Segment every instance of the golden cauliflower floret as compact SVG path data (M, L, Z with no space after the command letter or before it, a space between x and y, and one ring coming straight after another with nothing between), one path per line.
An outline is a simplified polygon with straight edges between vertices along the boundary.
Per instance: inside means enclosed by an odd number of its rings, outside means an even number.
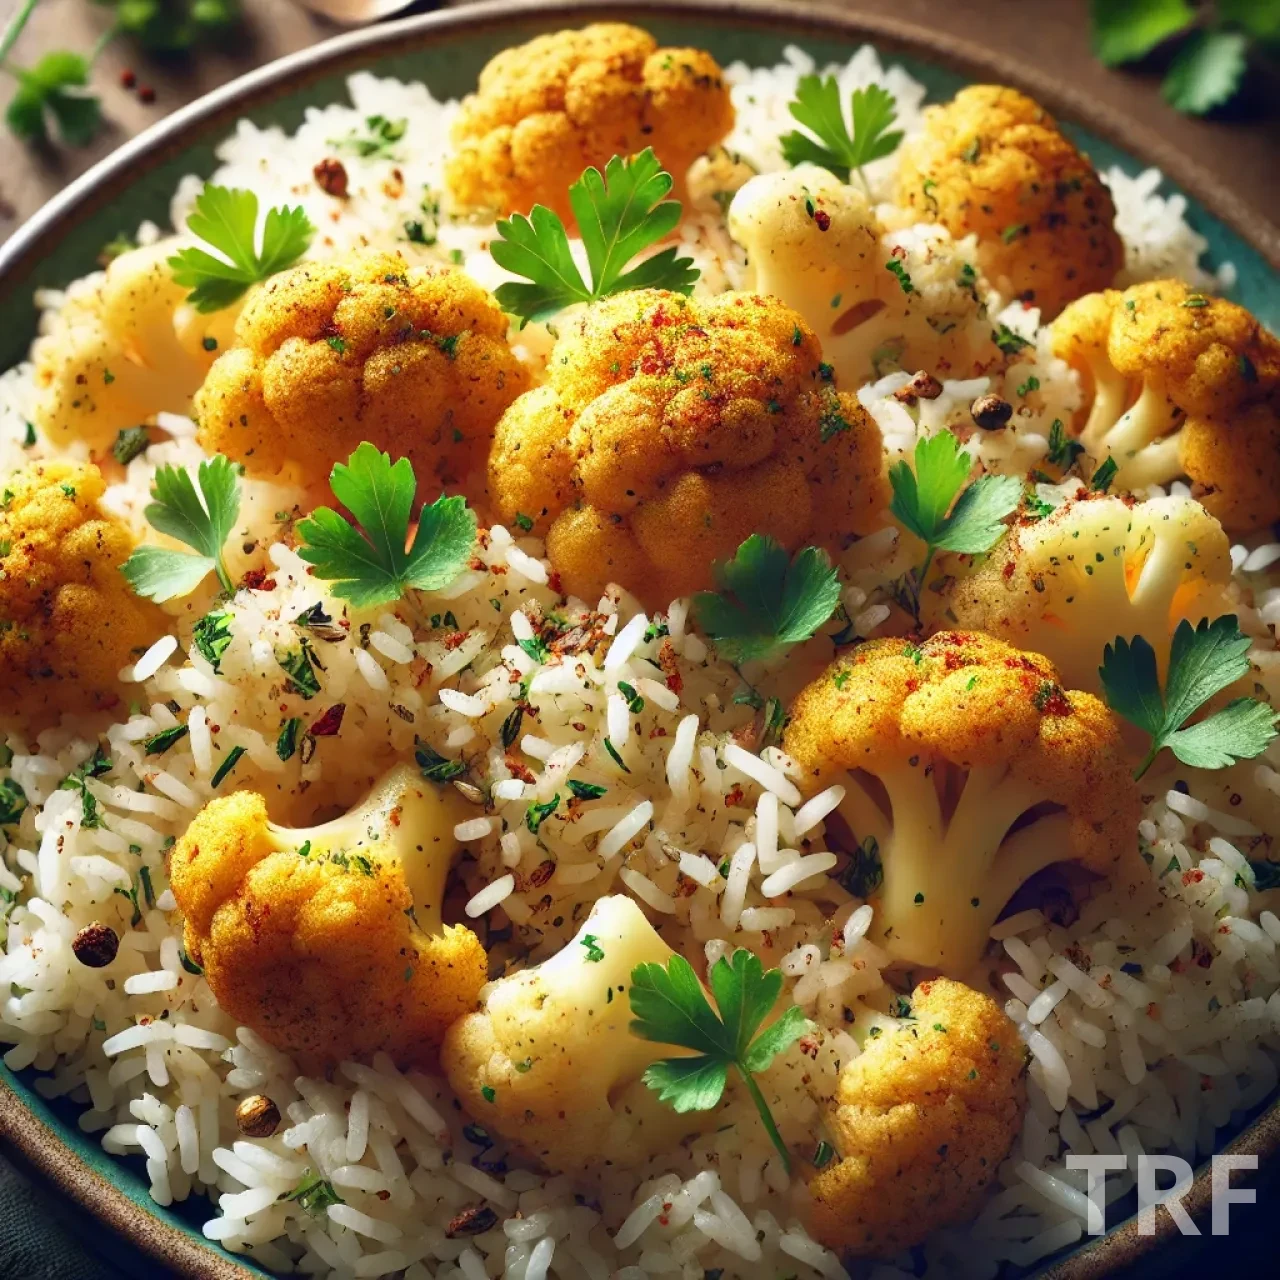
M1076 430L1092 458L1112 457L1118 466L1114 484L1130 488L1167 483L1184 473L1192 482L1194 495L1232 532L1248 532L1280 519L1280 341L1240 305L1194 291L1181 281L1163 280L1085 296L1066 309L1053 324L1054 352L1077 371L1088 394Z
M840 1158L810 1180L812 1233L825 1245L861 1256L888 1257L919 1243L935 1230L971 1220L1019 1130L1025 1106L1024 1068L1026 1056L1014 1025L989 996L942 977L919 985L911 998L911 1019L865 1043L864 1052L843 1068L837 1086L837 1107L827 1122Z
M462 815L454 793L422 780L409 765L391 771L363 803L336 821L308 829L286 829L269 823L264 798L251 791L213 799L193 820L170 854L169 874L173 891L185 919L185 950L199 965L222 1010L315 1073L349 1058L364 1061L381 1050L401 1064L433 1065L448 1025L473 1009L488 973L485 951L469 928L442 924L441 910L447 877L457 845L451 832Z
M1196 500L1174 495L1137 502L1082 491L1043 519L1015 526L990 555L969 572L959 572L949 590L936 600L938 609L948 609L958 626L988 632L1007 642L1048 656L1066 685L1100 693L1099 671L1105 647L1119 637L1143 636L1154 647L1162 677L1174 629L1185 618L1193 623L1231 611L1225 592L1232 573L1230 542L1219 523Z
M270 279L247 303L236 326L236 345L218 357L195 401L201 445L243 463L251 475L272 476L288 465L305 484L325 481L334 461L343 460L364 440L411 460L421 483L465 487L483 468L495 421L528 384L528 374L506 344L508 323L498 304L464 272L424 265L410 267L399 255L372 251L295 267Z
M950 103L926 109L923 132L901 148L895 199L923 219L941 222L955 237L978 236L978 263L984 275L1005 295L1033 302L1048 320L1074 298L1109 285L1123 264L1123 246L1114 228L1115 208L1109 192L1090 163L1060 131L1054 119L1032 99L1009 87L977 85L962 89Z
M114 259L94 286L71 294L56 314L51 330L37 341L33 353L37 391L34 412L36 425L56 444L82 439L96 452L108 447L121 429L139 425L161 411L184 414L219 346L229 339L234 309L203 316L185 303L187 290L175 283L167 262L175 243L168 241L124 253Z
M1001 362L984 305L978 296L976 271L943 228L923 226L887 235L865 194L818 166L803 164L789 170L755 176L740 189L728 211L729 231L748 253L748 288L778 297L798 310L819 336L824 354L844 383L854 386L883 374L888 367L930 371L941 378L969 378Z
M489 465L490 497L500 518L545 531L549 556L567 591L593 601L610 581L623 585L654 607L710 584L712 562L729 559L750 533L768 533L791 549L806 539L831 548L877 527L887 498L879 431L854 396L838 392L817 340L800 315L775 298L732 292L699 302L661 291L638 291L603 300L567 324L550 357L547 383L520 397L499 421Z
M135 595L119 569L134 548L134 538L124 523L98 505L106 484L94 465L52 461L27 465L0 486L0 718L15 720L35 731L57 722L60 714L108 708L120 701L119 673L166 630L164 615L152 604Z
M485 990L482 1010L462 1018L450 1028L440 1057L450 1084L469 1113L556 1172L603 1166L631 1168L675 1147L685 1137L707 1125L706 1113L677 1114L641 1081L644 1071L657 1059L685 1055L686 1051L645 1040L631 1033L629 992L632 969L642 963L666 964L673 954L632 900L620 895L600 898L574 938L544 962L498 979Z
M876 909L871 938L895 958L963 975L980 958L995 920L1018 887L1034 873L1057 861L1077 860L1100 874L1128 873L1142 803L1123 756L1118 724L1101 700L1086 692L1065 690L1050 661L979 632L939 632L919 645L899 638L869 641L843 655L796 698L783 746L808 774L811 791L839 782L846 790L839 810L857 842L876 841L884 882L871 896Z
M546 34L497 54L481 72L478 91L465 99L452 131L456 151L446 165L446 181L456 203L503 213L526 212L539 202L569 220L568 188L589 165L600 168L615 155L626 158L651 146L674 180L676 195L681 197L689 164L729 132L735 115L720 67L707 51L687 48L659 48L649 33L622 23L596 23L581 29Z

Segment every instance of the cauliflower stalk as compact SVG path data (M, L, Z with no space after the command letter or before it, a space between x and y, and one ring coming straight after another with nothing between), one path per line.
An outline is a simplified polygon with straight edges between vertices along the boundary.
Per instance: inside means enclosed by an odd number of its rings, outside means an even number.
M118 674L167 629L163 613L133 593L119 570L134 548L134 537L123 522L99 506L106 484L95 465L52 461L31 464L6 479L0 499L0 701L4 719L15 719L35 731L56 723L60 715L116 706L122 692Z
M950 103L925 109L923 130L900 149L895 203L910 209L917 218L940 222L954 237L977 235L979 269L1006 298L1033 302L1048 320L1074 298L1109 285L1124 262L1123 245L1114 227L1115 209L1109 191L1085 156L1062 134L1053 118L1032 99L1011 88L976 84L962 89Z
M925 226L887 235L865 194L816 165L802 164L790 170L756 176L741 187L729 209L729 230L748 252L747 288L778 297L797 310L818 334L824 354L843 382L853 386L882 375L889 366L928 371L941 378L969 378L1001 363L971 261L942 228Z
M58 446L81 439L97 452L107 449L121 429L140 425L161 411L184 414L219 348L229 342L237 311L234 307L205 316L184 302L188 290L175 282L168 261L176 242L165 241L118 255L91 288L73 292L56 314L51 330L34 345L36 393L35 424Z
M468 1112L556 1172L602 1166L633 1168L707 1126L709 1112L680 1114L663 1103L641 1078L654 1061L686 1054L674 1046L655 1044L631 1033L629 991L633 969L644 963L666 964L674 954L631 899L621 895L600 898L574 938L546 961L496 980L484 992L482 1010L463 1017L450 1028L440 1057L448 1079Z
M1194 622L1229 611L1226 593L1232 571L1229 540L1216 520L1197 501L1179 496L1165 496L1138 503L1082 491L1043 519L1015 526L984 561L959 577L945 595L933 598L963 628L985 631L1009 643L1048 657L1067 686L1100 693L1098 671L1105 647L1118 637L1144 636L1153 646L1162 678L1174 629L1183 618Z
M889 1257L918 1244L935 1230L971 1220L1020 1129L1026 1101L1023 1074L1026 1056L1014 1025L989 996L942 977L916 986L907 1017L866 1041L862 1053L843 1068L837 1084L837 1105L827 1122L839 1157L810 1180L812 1233L825 1245L860 1256Z
M212 800L193 820L170 854L170 884L185 918L185 950L200 965L221 1009L314 1072L348 1059L366 1060L381 1050L401 1064L433 1064L448 1025L473 1009L488 972L485 951L469 928L442 924L441 910L449 868L457 847L452 831L465 806L453 791L423 781L411 766L397 766L378 784L365 801L335 821L302 830L270 824L262 795L246 790Z
M236 345L219 356L195 399L200 443L208 452L220 452L244 464L250 475L267 476L290 470L302 484L322 486L334 461L348 456L365 439L397 457L408 456L418 477L461 488L482 469L497 417L527 387L528 374L506 344L508 321L495 301L464 272L424 265L411 267L397 254L366 252L316 263L305 263L273 277L251 296L236 325Z
M1184 473L1193 481L1193 493L1230 532L1248 532L1280 519L1280 343L1243 307L1193 291L1181 281L1165 280L1136 285L1124 291L1108 290L1081 298L1062 313L1053 325L1054 353L1075 368L1089 392L1089 409L1078 429L1079 439L1094 460L1111 457L1117 465L1115 484L1131 490L1154 484L1164 485Z
M708 52L689 48L659 48L649 33L622 23L595 23L581 29L546 34L497 54L481 71L477 92L465 98L453 127L454 152L446 165L446 182L455 203L504 213L527 212L539 202L568 221L572 216L567 189L589 165L601 168L612 156L628 157L652 146L682 196L689 164L730 132L735 115L721 69Z
M697 302L669 292L641 290L603 299L566 323L550 358L548 380L513 403L497 426L489 466L490 497L499 518L546 535L548 554L567 591L593 601L610 582L622 583L653 607L711 585L713 562L728 560L751 533L767 534L792 551L807 539L829 548L880 526L886 495L879 431L853 395L837 392L815 336L798 314L777 299L734 292Z
M1118 725L1105 704L1089 693L1064 690L1051 662L979 633L940 632L918 646L904 639L872 640L848 652L798 695L783 747L804 769L814 789L839 782L846 790L839 812L884 880L867 876L876 913L872 939L895 959L962 974L978 961L1003 906L1026 879L1053 862L1076 859L1102 875L1124 870L1126 855L1136 856L1132 834L1140 814L1140 797L1124 761Z

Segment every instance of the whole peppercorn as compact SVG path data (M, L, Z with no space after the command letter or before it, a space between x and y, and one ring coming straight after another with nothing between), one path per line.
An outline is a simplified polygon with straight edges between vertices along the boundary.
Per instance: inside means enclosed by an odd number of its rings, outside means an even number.
M975 423L984 430L999 430L1006 426L1012 415L1012 407L1009 402L995 395L987 394L976 398L971 405L971 415Z
M239 1131L246 1136L260 1138L270 1137L277 1130L281 1117L278 1107L269 1097L259 1094L246 1096L236 1107L236 1121Z
M119 947L119 937L112 928L100 922L95 921L79 930L72 941L72 950L78 961L90 968L102 968L110 964L116 957Z
M324 158L313 167L313 175L318 185L325 193L338 198L345 198L348 193L348 174L342 162L333 158Z

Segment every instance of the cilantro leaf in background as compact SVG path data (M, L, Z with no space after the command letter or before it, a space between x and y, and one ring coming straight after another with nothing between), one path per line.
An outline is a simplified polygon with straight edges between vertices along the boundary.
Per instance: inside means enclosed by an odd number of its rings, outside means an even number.
M19 84L6 110L6 121L13 134L24 140L48 139L50 123L60 138L67 145L84 146L93 139L102 125L101 104L96 96L84 91L89 82L90 59L68 51L55 51L44 55L31 69L11 68Z
M1017 509L1022 497L1022 482L1015 476L985 475L965 487L973 462L948 430L917 442L914 454L914 469L903 459L891 466L889 476L893 494L889 510L903 525L926 544L926 556L920 569L914 572L914 598L918 621L919 592L924 588L934 556L939 549L964 554L979 554L990 550L1006 531L1005 518Z
M819 140L799 131L788 132L779 139L783 155L788 164L812 163L827 169L845 182L865 165L895 151L903 138L903 131L891 129L896 119L896 103L892 94L877 84L853 91L851 98L852 132L845 122L837 79L810 74L800 77L794 101L789 104L790 114Z
M1239 32L1216 30L1195 32L1178 50L1162 85L1162 93L1168 103L1183 113L1201 115L1225 103L1235 94L1242 80L1246 65L1247 38Z
M1090 7L1093 49L1097 57L1107 66L1115 66L1144 57L1166 39L1182 31L1195 21L1195 10L1184 0L1091 0Z
M714 642L721 655L736 663L770 657L783 649L810 638L833 613L841 595L836 572L825 552L810 546L790 557L780 543L768 536L753 534L742 543L732 560L715 566L715 576L721 592L698 592L692 602L698 622Z
M116 27L122 32L134 38L146 50L159 53L173 53L192 48L198 41L223 34L240 20L240 6L237 0L94 0L98 4L114 10Z
M187 300L201 312L218 311L240 298L249 287L295 264L308 248L315 230L301 207L272 207L265 216L261 251L255 247L259 200L252 191L206 184L186 222L190 232L224 256L219 258L199 247L184 248L168 259L175 282L192 290Z
M642 1039L694 1050L698 1056L667 1059L653 1063L642 1076L645 1083L678 1112L712 1109L721 1101L731 1067L740 1074L787 1172L791 1172L789 1154L753 1075L767 1069L776 1055L793 1045L812 1025L799 1007L793 1005L761 1032L760 1028L778 1000L783 981L780 969L764 970L758 955L739 948L730 959L722 956L709 972L709 981L719 1012L713 1009L691 965L677 954L664 966L653 962L633 968L629 996L633 1018L629 1029Z
M151 492L153 500L144 511L151 527L193 548L196 554L149 545L136 548L120 569L138 594L160 602L190 593L213 570L225 592L235 591L221 551L238 517L240 505L238 468L223 455L216 455L198 466L196 484L187 469L164 465L155 472Z
M295 529L302 541L298 554L314 567L315 577L335 582L334 593L360 609L393 602L410 589L436 591L455 579L468 564L476 539L476 517L461 497L441 497L422 510L410 545L409 528L417 487L412 464L403 457L393 465L388 455L367 441L361 443L345 464L334 465L330 484L335 497L355 516L358 527L330 508L319 507Z
M1249 672L1250 639L1241 632L1235 615L1226 615L1211 622L1207 618L1194 627L1184 619L1174 633L1164 691L1160 685L1153 647L1140 635L1129 641L1120 636L1106 648L1099 672L1109 707L1152 738L1150 749L1133 776L1140 779L1165 746L1183 763L1195 768L1216 769L1258 756L1277 735L1277 713L1270 705L1251 698L1238 698L1195 724L1187 723L1210 699Z
M633 289L658 288L688 294L699 275L690 258L679 258L676 246L665 249L626 271L628 261L671 233L680 221L681 203L666 199L674 182L649 148L631 159L611 158L602 173L589 167L569 189L569 198L587 256L591 282L588 286L572 256L566 227L558 215L541 205L535 205L528 216L518 214L497 223L498 237L489 245L494 261L523 280L503 283L494 294L500 305L523 323L544 319L574 303L587 302Z

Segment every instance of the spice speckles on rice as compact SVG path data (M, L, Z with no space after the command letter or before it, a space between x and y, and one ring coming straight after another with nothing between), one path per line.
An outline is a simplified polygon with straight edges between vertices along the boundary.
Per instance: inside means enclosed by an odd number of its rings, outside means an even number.
M236 340L239 299L210 315L184 289L155 326L129 311L132 347L109 322L117 280L103 273L44 292L33 361L0 376L0 471L100 461L107 487L93 515L98 542L188 545L185 590L154 592L157 628L116 656L93 712L7 720L0 754L0 1044L43 1098L68 1098L107 1152L141 1160L159 1206L207 1197L205 1236L270 1271L404 1280L757 1280L763 1274L842 1280L851 1254L874 1254L877 1280L909 1274L989 1280L1007 1264L1025 1268L1083 1238L1089 1201L1067 1152L1170 1152L1194 1163L1217 1147L1280 1083L1280 749L1264 744L1211 771L1167 752L1126 792L1125 874L1039 874L1018 890L961 971L955 1026L916 1022L911 1000L943 998L924 966L897 959L895 842L911 829L931 848L1017 808L983 885L999 883L1008 846L1077 854L1043 781L1048 742L1104 741L1102 685L1064 690L1008 600L982 622L1000 635L1000 673L987 661L992 638L942 630L977 604L964 595L990 542L901 517L905 474L940 440L959 485L1012 494L990 536L1099 509L1112 477L1079 469L1085 440L1104 400L1141 434L1125 376L977 270L981 230L946 223L948 185L985 163L987 140L952 155L914 198L902 183L895 139L813 199L762 202L796 244L845 245L853 261L811 255L795 284L816 309L766 313L779 329L680 322L684 304L720 318L761 267L731 235L729 208L746 179L767 184L819 145L788 138L817 66L795 48L776 67L701 69L652 50L644 34L609 28L650 95L675 95L696 161L672 177L682 208L642 251L655 274L683 254L691 278L640 309L606 297L607 335L577 301L509 325L497 303L450 290L456 267L513 310L520 285L491 212L451 208L456 149L447 139L460 117L474 142L503 96L498 74L476 100L437 102L426 87L356 73L349 104L310 109L294 135L244 120L220 146L212 185L185 178L171 202L176 246L190 248L211 186L239 188L315 227L295 248L305 265L369 252L400 254L370 286L381 312L362 329L342 309L355 290L338 280L317 334L263 342L228 423L284 422L316 378L289 382L304 348L308 367L362 412L424 370L490 396L509 467L530 502L507 513L487 481L442 465L401 499L372 502L386 523L328 513L396 588L359 601L326 562L311 468L227 468L236 498L190 489L190 526L218 526L206 548L151 511L154 488L198 476L214 408L197 423L192 399L214 360L246 360ZM848 1196L873 1108L857 1092L886 1056L987 1053L968 1043L968 1018L1006 1028L1022 1083L990 1104L1007 1122L1012 1145L973 1198L969 1176L904 1205L920 1223L944 1222L914 1254L810 1226L838 1180ZM1099 542L1096 559L1050 556L1028 591L1133 619L1169 671L1171 622L1234 614L1240 633L1238 693L1272 700L1280 689L1280 548L1263 523L1209 537ZM488 984L428 1038L430 1051L325 1057L324 1045L283 1051L285 1017L235 1016L246 989L231 960L271 934L252 904L294 913L276 984L319 1016L361 1019L374 992L324 989L338 943L391 976L376 995L397 1026L424 1017L419 996L431 941L470 938L488 957ZM1206 270L1183 203L1153 172L1103 174L1123 249L1116 288L1178 277L1189 325L1219 305L1194 290L1230 289L1230 264ZM688 966L692 1021L740 1019L738 1055L699 1065L709 1100L677 1112L664 1101L688 1087L694 1045L641 1038L643 990ZM879 86L916 158L947 132L922 86L867 48L825 70L840 101ZM705 597L647 598L687 489L703 517L688 526L692 562L732 523L738 554ZM208 805L256 792L270 818L227 842L246 861L184 884L180 862ZM896 522L817 532L867 441L879 434L861 493L892 466ZM399 765L438 804L439 830L396 833L409 802L392 805L361 832L335 836L344 816ZM1111 489L1126 513L1149 501L1210 501L1166 437L1138 442L1160 482ZM831 768L805 745L802 705L826 706L823 734L871 744L859 765ZM1244 337L1232 410L1260 414L1253 386L1274 376L1265 334ZM583 546L604 547L622 580L579 599L563 590ZM38 437L28 423L118 413L148 439L93 441L97 421ZM955 739L918 768L932 724L915 701L945 687ZM272 302L279 276L244 299L242 333L295 324ZM477 342L493 342L533 386L512 406ZM72 349L93 375L59 410L58 360ZM809 413L817 464L770 452ZM864 377L844 378L819 356L866 342ZM28 547L6 486L0 560ZM450 414L399 425L466 449ZM902 899L924 910L955 884L953 867ZM891 665L896 693L864 698L861 668ZM866 297L841 296L827 270L871 271ZM37 622L1 624L5 655L31 643ZM534 1133L581 1133L593 1139L571 1159ZM401 413L436 407L439 380L396 402ZM786 550L745 541L766 509ZM587 37L555 36L543 51L580 61ZM743 952L764 971L751 1026ZM357 514L362 494L335 477L332 505ZM567 252L592 281L599 267L575 235ZM987 1058L951 1092L986 1089ZM671 455L656 481L641 438ZM904 351L933 352L930 368L906 367ZM155 226L137 232L144 250L165 243ZM1133 1187L1132 1173L1113 1175L1108 1197Z

